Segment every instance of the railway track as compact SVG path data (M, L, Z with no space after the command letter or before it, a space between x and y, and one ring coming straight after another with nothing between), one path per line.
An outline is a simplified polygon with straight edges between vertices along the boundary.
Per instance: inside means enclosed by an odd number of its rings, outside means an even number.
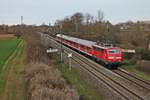
M143 78L132 73L130 73L127 71L121 68L119 68L117 69L124 73L129 75L130 76L134 78L147 84L150 85L150 81L143 79Z
M79 63L82 67L95 76L98 80L102 81L106 84L111 88L125 99L128 100L132 99L135 100L144 100L143 97L142 97L131 91L125 87L123 86L119 83L112 79L111 76L109 76L102 72L98 70L96 69L98 68L94 68L96 67L90 64L86 61L84 61L78 58L78 57L76 58L71 58L74 60Z
M148 89L146 90L150 91L150 83L147 81L143 79L138 77L138 76L132 74L124 70L125 69L117 68L119 69L112 71L115 73L119 75L125 79L130 81L133 82L133 83L138 85L144 88L144 89Z
M145 100L145 97L146 93L150 91L150 83L148 82L146 82L141 79L136 77L137 76L130 75L124 71L120 69L118 70L112 71L114 72L109 71L100 65L95 63L92 61L88 59L76 52L64 46L63 47L66 52L72 52L73 54L72 60L73 60L78 63L83 70L85 70L91 75L99 81L101 81L112 89L124 99L127 100ZM52 40L55 44L57 48L61 45L54 40ZM127 86L130 84L126 83L123 83L123 81L130 82L131 84L131 86ZM136 87L137 89L133 89ZM49 38L53 39L52 37ZM138 89L139 87L141 89Z

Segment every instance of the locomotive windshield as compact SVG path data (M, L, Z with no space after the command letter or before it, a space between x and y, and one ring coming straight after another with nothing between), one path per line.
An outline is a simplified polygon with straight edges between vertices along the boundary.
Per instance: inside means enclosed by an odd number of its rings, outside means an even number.
M114 50L109 50L109 54L119 54L121 52L119 50L113 49Z
M102 52L104 49L98 47L94 47L95 50Z

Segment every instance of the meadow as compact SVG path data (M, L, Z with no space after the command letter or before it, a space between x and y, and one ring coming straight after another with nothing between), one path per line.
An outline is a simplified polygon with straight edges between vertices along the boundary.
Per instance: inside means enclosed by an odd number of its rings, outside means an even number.
M7 40L0 40L0 73L1 71L3 66L11 54L13 53L20 41L20 39L9 39Z
M24 69L26 65L25 64L25 60L26 56L24 42L22 39L7 39L3 40L0 40L0 73L0 100L26 100L25 84L23 75Z

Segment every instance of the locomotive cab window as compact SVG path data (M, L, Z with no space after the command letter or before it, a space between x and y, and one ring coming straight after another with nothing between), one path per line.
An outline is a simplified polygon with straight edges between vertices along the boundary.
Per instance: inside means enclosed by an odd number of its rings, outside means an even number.
M104 49L96 47L93 48L98 51L103 52Z
M120 53L119 50L109 50L109 54L116 54Z

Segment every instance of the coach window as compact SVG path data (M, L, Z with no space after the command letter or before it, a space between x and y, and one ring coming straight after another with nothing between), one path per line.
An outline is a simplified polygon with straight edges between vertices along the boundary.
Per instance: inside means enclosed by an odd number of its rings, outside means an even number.
M87 47L87 51L90 52L91 50L91 48L89 47Z

